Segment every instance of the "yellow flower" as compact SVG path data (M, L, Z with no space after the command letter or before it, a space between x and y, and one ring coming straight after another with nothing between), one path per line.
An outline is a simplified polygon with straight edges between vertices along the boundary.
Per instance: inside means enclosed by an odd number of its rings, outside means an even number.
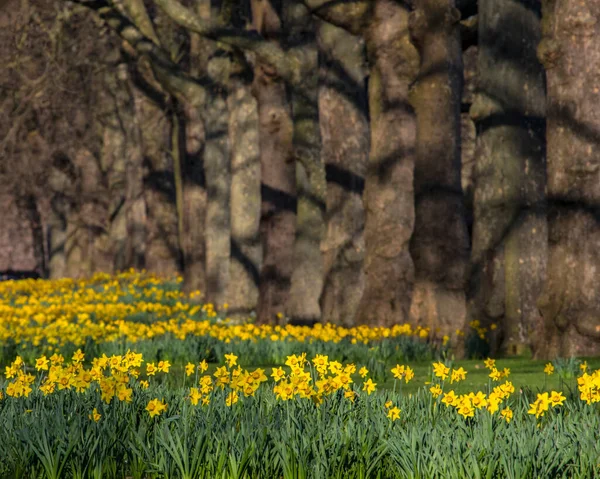
M462 418L473 417L474 417L474 409L468 401L467 401L460 403L460 404L457 409L458 413L464 417Z
M501 411L501 417L505 419L507 423L510 423L513 417L513 412L508 406Z
M44 384L39 387L40 391L46 396L53 393L55 389L56 385L56 383L46 381Z
M195 365L192 363L187 363L187 364L185 367L186 376L190 377L193 373L194 374L195 369Z
M585 361L581 363L579 367L580 367L581 371L585 373L587 371L588 367L587 361Z
M499 410L499 406L502 400L501 396L500 396L494 392L492 392L489 396L487 402L487 409L490 414L494 414Z
M39 358L36 361L35 367L37 371L44 370L48 370L48 364L49 362L45 355L44 355Z
M92 412L88 417L95 422L97 422L100 420L101 416L101 415L97 410L97 408L94 408Z
M356 395L356 394L354 391L350 390L344 392L344 397L352 402L354 402Z
M440 378L444 381L448 376L448 374L450 370L446 365L440 362L436 362L438 363L433 363L433 369L435 376Z
M196 406L202 397L202 396L198 389L196 388L191 388L189 398L192 405Z
M558 406L562 406L566 398L562 393L563 392L552 391L549 398L550 404L554 407Z
M367 368L363 366L364 367L361 367L359 371L359 376L360 374L361 378L365 378L366 376L369 372Z
M492 359L488 357L484 362L485 367L489 369L494 369L495 367L495 359Z
M549 395L547 392L542 394L538 394L535 402L530 404L530 408L528 411L529 414L535 414L536 418L543 416L545 412L549 409L549 402L550 404Z
M443 398L442 401L447 407L449 406L453 406L457 404L458 398L453 390L452 390L447 393L445 393Z
M467 375L466 369L465 371L463 367L461 367L457 369L453 369L451 373L451 383L458 382L466 379L466 373Z
M386 402L384 406L385 406L386 409L388 409L393 406L393 402L390 400Z
M392 368L391 371L396 379L402 379L405 372L405 366L396 364L396 367Z
M232 405L237 403L239 398L237 393L234 391L232 391L226 398L225 402L228 407L231 407Z
M55 353L50 357L50 362L53 364L60 364L64 363L64 358L62 355Z
M237 365L237 362L238 356L232 353L228 353L230 354L225 354L225 359L227 363L229 368L233 367L233 366Z
M502 377L502 373L499 371L494 367L490 373L489 376L493 381L499 381Z
M548 363L545 365L544 372L548 375L550 375L554 373L555 369L552 363Z
M139 383L141 388L143 389L147 389L149 386L149 382L145 380L140 380Z
M483 392L479 391L475 394L471 393L469 396L471 401L472 406L478 409L479 409L483 408L487 406L487 401L486 396Z
M368 395L369 395L376 390L376 383L375 383L369 378L363 385L363 391L366 391Z
M412 379L414 378L414 370L408 366L406 366L404 376L406 384L407 383Z
M167 406L168 405L164 403L156 398L149 402L145 409L147 410L151 418L161 414L162 412L166 410Z
M440 386L436 384L435 386L430 387L430 391L433 397L436 398L442 394L442 390Z
M444 346L449 342L450 338L448 335L444 335L442 339L442 345Z
M401 410L397 407L392 407L394 408L389 409L387 415L387 417L394 421L398 419L399 419L400 414Z
M205 361L207 360L202 360L199 364L198 366L200 373L203 373L208 370L208 363Z
M75 363L79 363L83 361L84 359L84 355L80 348L73 354L72 359L72 361Z
M133 390L124 386L122 386L117 389L117 396L120 401L128 402L128 403L132 402L132 398Z
M273 368L272 371L271 376L274 380L276 383L283 379L285 377L285 373L282 368Z
M165 373L168 373L171 366L170 362L167 360L163 361L161 361L159 362L157 367L158 371Z

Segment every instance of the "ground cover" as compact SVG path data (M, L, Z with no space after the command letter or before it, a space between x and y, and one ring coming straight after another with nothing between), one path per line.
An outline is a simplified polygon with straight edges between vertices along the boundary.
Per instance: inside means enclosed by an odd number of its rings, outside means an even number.
M507 477L595 477L600 475L600 359L560 359L547 363L520 358L453 361L452 338L435 338L435 332L403 325L394 328L280 327L227 323L225 315L179 292L177 279L168 282L151 276L128 273L118 277L98 276L87 281L39 282L10 282L0 285L0 354L4 373L0 381L0 477L116 477L248 478L351 477Z

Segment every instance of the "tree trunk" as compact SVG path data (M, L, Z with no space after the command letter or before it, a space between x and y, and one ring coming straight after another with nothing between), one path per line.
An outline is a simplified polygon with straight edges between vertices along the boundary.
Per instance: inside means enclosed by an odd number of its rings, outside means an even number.
M147 225L146 254L146 266L147 270L158 274L169 275L181 272L180 267L180 252L177 228L177 215L174 184L173 161L169 154L170 134L172 126L170 116L166 111L166 104L153 102L147 97L142 97L139 110L141 115L140 123L144 153L144 197L146 205Z
M539 41L539 1L487 0L479 3L479 89L471 109L471 115L477 124L478 138L475 188L470 318L480 320L484 328L496 323L500 328L504 343L491 342L492 354L500 345L505 353L522 353L530 335L534 336L538 315L535 304L545 273L546 237L544 196L545 178L544 140L545 90L542 68L536 58L536 46Z
M449 335L463 327L466 318L465 285L468 264L469 242L461 184L460 120L463 76L462 50L459 26L460 12L456 9L454 0L417 0L411 18L411 32L420 54L421 63L418 79L411 93L411 103L415 109L417 121L417 140L414 175L415 201L415 226L410 249L415 268L415 282L411 307L411 323L431 328L432 334Z
M263 259L259 282L259 299L257 317L258 323L267 323L280 322L288 299L293 269L293 259L297 209L295 165L292 150L293 128L290 106L286 90L286 85L273 69L266 65L256 64L253 92L257 99L259 120L259 136L261 171L261 207L260 232L263 251ZM281 22L278 13L272 8L267 8L262 0L252 0L254 27L270 41L276 41L281 33Z
M61 278L66 276L66 269L65 246L67 234L67 199L61 194L54 194L51 199L49 217L47 224L47 240L48 262L48 277L51 279Z
M352 326L357 309L364 287L363 263L365 250L364 245L364 210L362 201L369 148L369 131L366 86L366 63L364 42L343 30L325 22L320 22L318 29L321 68L319 92L319 105L321 132L323 145L322 154L326 169L327 189L326 222L326 236L323 242L324 285L321 297L322 322Z
M48 274L46 263L46 257L44 245L44 234L40 212L36 198L32 193L18 199L18 206L27 220L31 231L33 255L35 262L35 270L41 278L45 278Z
M321 310L319 302L323 286L323 260L321 250L321 244L324 234L324 217L326 202L326 188L325 171L321 155L321 139L319 121L318 88L318 52L315 33L315 25L306 7L299 0L291 0L285 3L284 28L287 34L288 57L297 65L296 75L303 81L294 83L291 94L293 123L293 148L296 165L298 196L298 205L296 235L294 250L294 266L291 282L291 288L286 311L291 321L300 324L309 324L321 320Z
M105 101L110 109L105 116L103 153L102 164L108 183L108 249L113 271L123 271L137 264L143 266L143 252L145 240L145 205L143 201L141 172L143 157L139 127L134 98L130 83L128 68L125 63L119 63L115 68L107 72L104 84L106 95ZM134 241L138 252L134 253ZM130 224L133 219L136 224ZM134 256L138 257L134 263Z
M126 169L127 179L126 193L127 213L128 247L128 258L127 262L129 266L139 270L145 268L147 231L147 210L144 192L144 160L142 138L140 128L140 105L141 99L135 90L128 84L132 103L132 112L131 139L134 143L134 148L131 149Z
M184 275L184 290L189 293L195 291L206 292L206 279L205 260L206 256L205 233L206 206L207 202L206 179L204 167L205 139L204 121L201 116L200 100L188 99L184 108L185 128L181 140L184 144L180 150L183 158L182 172L183 176L182 187L182 225L183 235L181 241L183 255Z
M538 49L539 56L545 67L548 87L548 149L549 251L547 280L538 303L544 320L543 342L536 354L542 357L597 355L600 351L600 322L597 315L600 310L600 256L600 228L599 219L600 186L598 154L600 147L600 83L600 1L575 2L564 0L545 0L543 4L543 39Z
M212 78L212 87L209 92L205 113L205 120L206 138L204 156L204 163L207 188L207 205L205 223L206 261L206 293L207 301L212 303L219 308L225 303L229 276L231 246L230 241L230 189L231 185L230 154L228 135L229 112L227 106L227 93L225 85L228 81L229 69L229 59L226 52L220 49L215 51L214 57L209 62L209 71L213 68L221 71L221 78Z
M257 307L259 274L262 260L259 231L260 213L260 172L258 116L256 100L252 95L248 69L239 62L234 63L240 69L232 75L228 100L229 116L229 139L231 147L231 198L230 202L231 222L231 250L230 275L227 298L229 306L227 314L231 317L246 318Z
M371 126L371 147L364 196L366 213L365 234L366 255L365 262L366 285L357 313L357 321L361 323L389 325L408 321L414 275L413 263L409 251L409 243L414 224L413 175L415 152L416 130L415 114L408 100L409 87L416 77L419 65L418 54L411 42L408 29L409 11L407 7L392 0L375 0L373 7L373 17L365 35L370 64L369 99Z
M475 162L476 141L477 133L475 123L468 112L472 104L478 81L478 70L477 66L478 52L478 46L472 46L463 52L463 90L461 122L461 180L467 220L469 235L472 230L473 216L474 178Z

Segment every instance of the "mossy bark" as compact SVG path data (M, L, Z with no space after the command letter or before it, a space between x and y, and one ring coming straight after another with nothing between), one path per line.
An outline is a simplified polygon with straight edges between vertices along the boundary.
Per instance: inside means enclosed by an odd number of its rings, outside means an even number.
M207 193L207 200L205 224L206 266L206 299L220 309L225 304L229 277L231 243L230 242L230 189L231 185L230 152L228 135L229 113L227 105L227 85L229 73L229 63L228 52L215 48L214 55L209 61L208 68L211 84L204 113L206 137L204 155L204 164Z
M466 316L465 285L469 254L469 241L461 183L460 119L463 75L462 50L459 26L460 13L455 7L454 0L417 0L411 18L411 33L420 55L420 71L410 96L411 103L415 109L417 121L416 155L414 176L415 210L415 225L410 247L415 269L415 280L411 308L411 322L429 328L434 335L450 335L464 326Z
M226 301L230 269L230 253L231 249L230 234L230 199L231 177L230 148L228 132L229 122L229 114L227 102L231 64L231 53L220 44L205 38L198 38L196 44L197 49L191 53L198 56L194 61L194 73L206 83L206 100L202 113L205 131L204 152L204 169L206 185L206 210L204 222L206 290L205 299L220 310ZM219 14L224 2L212 2L208 0L197 0L197 9L198 17L206 21L218 22Z
M598 154L600 147L600 83L600 0L577 2L565 0L543 0L543 37L538 49L538 55L545 67L548 90L547 144L548 158L547 162L549 215L549 250L547 279L538 303L543 319L544 330L537 353L541 357L597 355L600 351L600 321L597 316L600 309L600 256L600 229L599 218L600 184Z
M229 305L228 316L245 318L257 308L259 275L262 259L259 231L261 196L260 191L259 129L257 103L251 92L251 74L241 61L234 63L239 69L232 75L228 100L229 115L229 136L231 148L231 250L230 275L227 299Z
M319 104L322 141L322 154L326 170L327 187L326 220L326 233L322 248L324 265L324 284L321 298L322 322L353 326L356 312L364 287L363 263L365 254L364 239L364 211L362 199L369 152L369 132L366 84L366 53L363 39L325 22L320 22L318 29L318 38L320 54L320 71Z
M283 27L286 33L285 43L288 48L288 55L297 70L295 76L303 81L293 83L291 90L293 133L293 150L296 167L298 202L296 234L294 249L294 266L291 282L290 294L286 308L287 315L292 322L309 324L321 320L321 310L319 302L323 286L323 260L320 246L324 236L324 219L326 199L326 189L325 170L321 154L321 138L319 120L318 89L318 54L315 24L306 7L299 1L292 0L284 3Z
M141 192L143 155L138 120L136 116L135 98L131 89L128 67L126 63L120 63L105 74L105 103L109 110L104 117L104 128L102 154L102 171L107 180L107 217L106 266L110 271L122 271L136 265L143 267L144 263L143 252L145 237L144 231L145 209ZM137 243L135 247L139 251L135 255L133 241ZM135 216L132 216L134 205L136 209ZM131 223L132 219L136 224L135 228ZM131 235L135 230L136 236Z
M411 41L409 33L409 10L407 6L391 0L374 0L372 8L372 16L365 34L370 67L369 90L369 103L371 126L371 144L364 196L366 214L365 231L366 254L364 267L366 278L365 288L357 313L358 323L389 325L408 321L414 275L414 268L409 249L409 243L414 227L414 203L413 176L416 141L416 121L414 111L409 102L409 89L417 74L419 66L418 53Z
M259 298L257 312L257 322L262 323L281 322L288 299L293 269L293 257L295 238L297 205L296 188L296 169L292 150L293 128L290 104L284 81L270 65L258 62L256 66L252 90L258 104L261 175L261 204L260 233L263 252L263 259L259 280ZM264 12L266 18L254 17L254 25L268 41L277 43L281 33L281 25L280 12L270 9ZM255 4L265 0L253 0L253 12L265 8Z
M172 118L165 110L166 104L161 105L152 101L147 97L141 95L138 109L144 156L143 172L144 192L144 198L146 205L146 243L145 262L147 270L158 274L167 275L181 273L181 269L179 239L177 227L177 217L174 181L173 160L169 152L169 146L171 142Z
M539 317L535 303L544 279L546 251L544 134L545 130L545 87L542 68L536 57L536 49L540 36L540 20L539 1L483 0L479 5L479 88L470 112L478 128L474 200L474 215L469 317L488 328L495 322L501 331L490 344L492 353L500 348L510 354L522 352L537 329Z

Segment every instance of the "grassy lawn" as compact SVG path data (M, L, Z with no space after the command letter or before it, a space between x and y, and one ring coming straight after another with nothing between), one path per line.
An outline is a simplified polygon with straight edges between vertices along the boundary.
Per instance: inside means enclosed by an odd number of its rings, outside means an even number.
M510 375L508 379L512 382L517 391L521 389L529 389L533 391L544 390L561 390L566 394L569 389L576 389L576 376L582 373L578 368L574 375L569 377L565 374L559 374L557 370L550 376L546 375L543 371L547 361L535 361L528 358L516 358L497 359L496 366L499 370L510 368ZM453 367L457 368L462 366L467 372L466 380L450 385L448 378L444 387L446 391L453 389L458 394L485 389L489 383L492 387L498 384L489 378L489 370L485 368L482 360L464 360L455 362ZM413 393L431 381L431 363L410 364L415 371L415 378L408 384L402 384L402 392ZM588 371L600 368L600 358L587 358ZM394 382L390 372L389 380L379 386L385 388L393 388ZM398 389L399 382L395 385Z

